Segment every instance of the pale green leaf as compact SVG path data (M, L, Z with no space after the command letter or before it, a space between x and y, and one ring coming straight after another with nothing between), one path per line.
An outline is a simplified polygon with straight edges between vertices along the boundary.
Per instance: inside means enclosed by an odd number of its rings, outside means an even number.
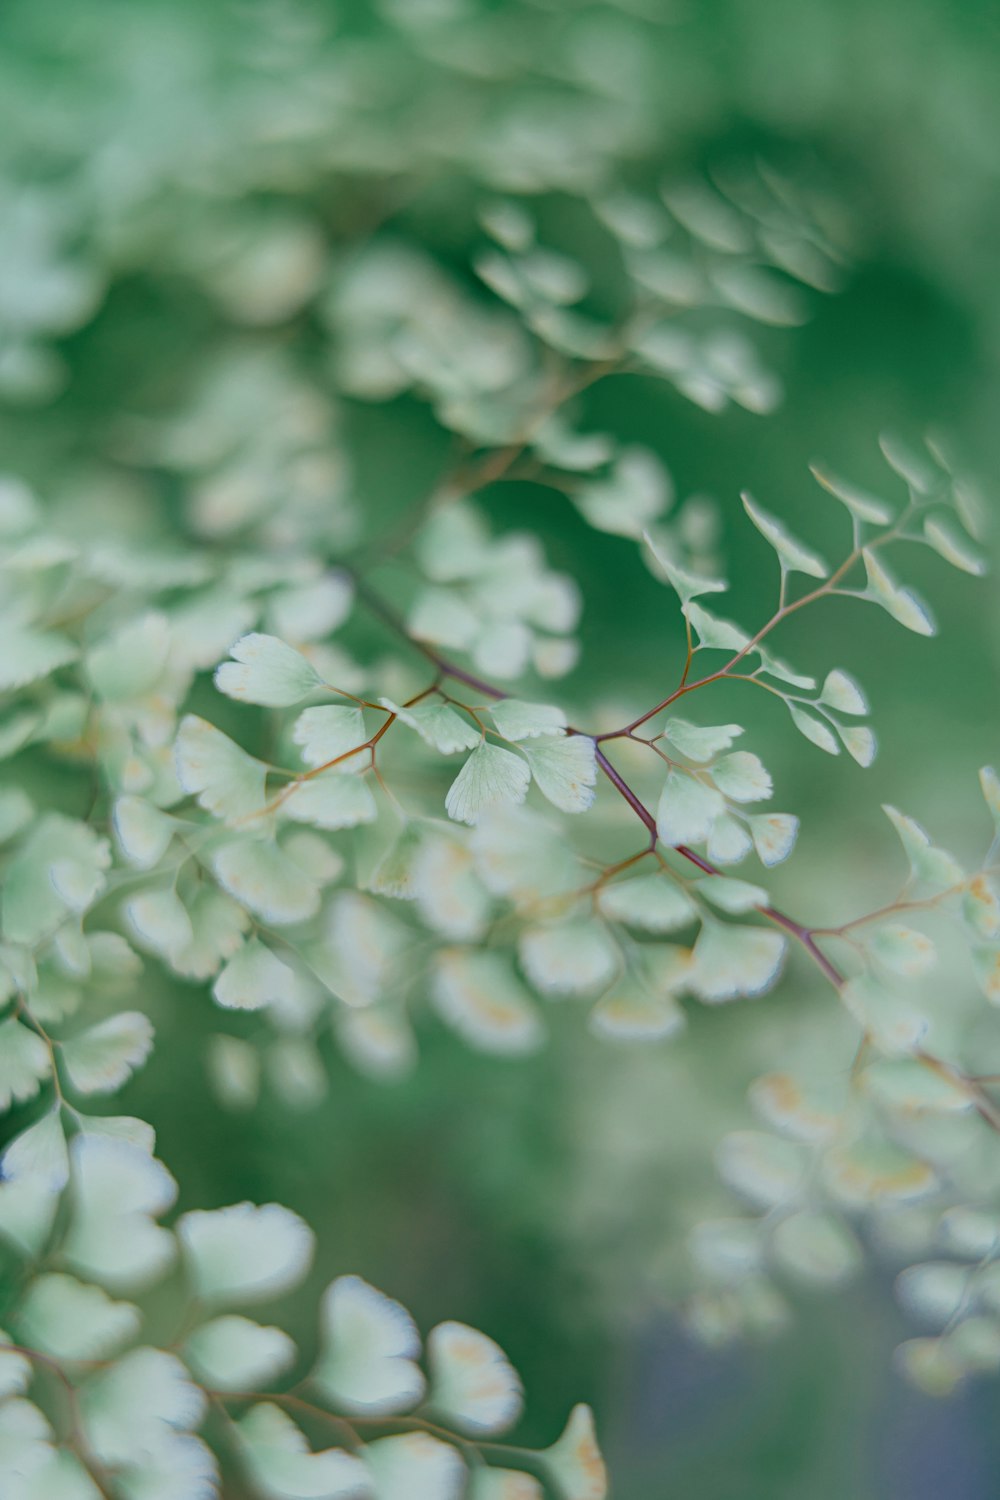
M141 1464L163 1436L163 1428L186 1432L199 1424L204 1412L206 1398L177 1357L161 1349L141 1347L128 1352L112 1366L91 1376L83 1386L80 1400L83 1424L90 1450L102 1465Z
M714 821L706 845L706 851L710 860L720 865L729 865L741 862L750 851L752 844L751 836L745 824L730 814L724 814Z
M501 1469L478 1467L473 1474L467 1500L545 1500L544 1492L537 1479L523 1471L505 1468Z
M420 593L410 611L407 621L407 631L414 639L453 649L464 649L472 645L480 629L480 621L475 611L454 593L438 588L428 588Z
M12 1103L21 1103L37 1095L42 1082L51 1072L51 1061L49 1051L43 1039L14 1017L0 1023L0 1111L9 1109Z
M240 1315L224 1315L202 1325L189 1335L184 1345L184 1358L199 1380L214 1390L257 1390L283 1372L295 1361L296 1349L290 1337L280 1328L260 1325Z
M116 799L112 814L113 824L119 845L127 861L138 869L151 869L160 863L172 839L175 825L171 817L141 797L127 795Z
M607 986L615 976L621 962L618 950L601 923L583 918L548 925L525 928L519 939L519 955L522 967L536 989L543 993L559 995L581 995L592 994Z
M32 946L60 925L68 911L85 912L104 888L111 857L110 845L85 824L57 813L44 813L40 818L7 868L3 885L2 907L4 935L9 942Z
M839 755L840 748L834 734L826 721L790 700L785 701L796 729L819 748L832 755Z
M711 766L711 777L719 791L730 800L745 803L769 799L773 789L771 778L758 757L750 752L738 751L727 754Z
M945 1338L922 1337L904 1341L895 1352L895 1362L906 1380L925 1395L939 1398L951 1396L967 1373L963 1363L956 1355Z
M61 1272L37 1276L27 1289L17 1317L17 1330L20 1340L57 1359L71 1360L107 1357L137 1334L141 1320L139 1311L133 1304L113 1301L98 1287L87 1285Z
M703 648L721 650L741 654L750 644L751 638L747 632L733 622L718 617L691 600L683 605L683 612L695 631Z
M483 228L509 251L525 251L534 241L535 226L531 215L522 201L507 198L494 200L479 209L478 218Z
M671 215L692 235L711 248L730 254L746 253L752 246L750 227L743 216L705 181L695 177L667 183L661 189L661 195Z
M592 1412L588 1406L580 1404L573 1408L565 1429L559 1439L539 1455L550 1478L562 1500L604 1500L608 1493L606 1468L597 1443Z
M1000 895L986 876L978 876L971 880L963 893L962 906L964 920L980 938L991 939L1000 936Z
M327 1096L328 1080L325 1066L314 1043L304 1038L295 1036L282 1036L275 1039L268 1048L266 1058L268 1073L271 1085L279 1099L290 1109L299 1111L313 1108Z
M11 1396L20 1394L28 1388L33 1377L33 1368L28 1358L13 1351L6 1351L4 1346L9 1345L12 1341L5 1331L0 1330L0 1401L5 1400Z
M603 915L641 930L660 933L676 931L693 921L695 910L691 901L679 885L661 875L648 875L602 885L597 893L597 903Z
M992 767L986 766L981 769L979 774L981 789L996 826L998 834L1000 834L1000 778Z
M214 677L216 688L227 696L246 702L272 707L288 707L301 701L323 685L322 678L309 661L299 652L276 637L259 633L251 633L240 638L229 650L233 660L218 666Z
M798 672L787 663L762 646L755 647L763 669L768 675L794 687L808 691L814 690L817 685L813 677Z
M633 1044L663 1040L678 1033L685 1025L684 1013L671 995L655 994L644 985L628 977L599 999L591 1012L588 1023L591 1032L603 1040Z
M174 1204L178 1186L164 1166L145 1147L124 1138L89 1131L73 1138L70 1149L72 1168L72 1213L62 1249L67 1262L74 1270L114 1292L137 1290L158 1279L173 1262L177 1248L172 1234L152 1221Z
M563 677L575 667L579 659L580 651L579 643L573 639L536 637L532 647L532 660L535 670L541 678L554 679Z
M527 741L522 747L536 785L550 803L566 813L578 813L586 810L593 802L596 777L595 742L587 735L572 736L544 734Z
M926 1324L943 1329L963 1306L971 1290L971 1267L948 1261L924 1262L907 1268L897 1278L896 1288L899 1299L906 1310Z
M808 1157L803 1147L795 1143L761 1131L741 1130L725 1135L715 1153L716 1166L723 1181L755 1206L767 1209L792 1203L798 1198L805 1182Z
M333 883L345 871L345 861L343 855L332 847L330 842L317 833L305 830L288 833L282 840L282 852L309 877L323 886Z
M72 1087L82 1094L113 1092L120 1088L145 1061L152 1049L154 1033L150 1020L140 1012L128 1011L118 1013L65 1040L60 1049L63 1064Z
M320 904L320 890L317 882L279 848L256 840L246 839L229 842L212 855L212 867L218 881L229 894L265 922L279 926L295 924L316 914Z
M65 1186L69 1175L69 1158L59 1108L45 1114L34 1124L13 1139L4 1151L0 1163L4 1183L27 1181L41 1185L50 1192L57 1193Z
M376 999L386 987L391 965L411 934L382 904L358 892L349 890L338 893L331 905L327 940L337 960L339 985L336 990L348 1004L366 1005Z
M938 887L947 888L963 882L964 873L955 859L945 851L933 846L927 833L916 821L888 805L883 805L883 809L898 833L908 860L913 878Z
M0 1181L0 1238L15 1249L19 1255L35 1260L40 1257L49 1239L60 1200L49 1182L30 1175L7 1181Z
M690 775L672 768L669 772L659 799L656 816L658 836L671 847L701 842L708 837L715 819L724 811L725 804L719 791Z
M241 1450L256 1492L270 1500L360 1500L370 1494L366 1471L359 1459L336 1448L313 1453L303 1433L280 1407L269 1402L253 1405L237 1424Z
M585 870L561 831L543 815L531 809L499 806L483 817L470 839L478 876L493 894L528 902L576 888L585 880Z
M515 978L507 961L498 954L464 949L446 949L437 954L432 981L432 999L439 1014L470 1045L479 1050L505 1055L517 1055L535 1051L541 1044L544 1032L537 1011L529 996Z
M867 946L880 962L892 971L906 977L918 977L931 969L936 961L936 952L933 942L923 934L900 923L891 922L879 925L867 942Z
M311 582L278 590L269 598L268 615L277 636L283 640L314 641L327 637L347 619L353 603L354 590L350 580L344 575L328 574Z
M928 1024L926 1017L873 974L862 974L851 979L841 988L841 997L846 1009L886 1056L894 1057L912 1054L919 1048L927 1032Z
M423 525L416 539L414 549L421 571L436 582L451 582L475 576L488 569L495 554L487 525L478 511L469 502L458 502L436 509Z
M838 712L853 715L863 715L869 713L869 704L863 691L854 678L840 669L834 669L827 675L818 701Z
M566 716L562 709L556 706L539 704L513 699L503 699L492 705L490 712L499 733L508 740L517 741L527 740L539 736L551 737L566 728Z
M713 921L704 924L694 949L694 963L690 983L692 990L702 999L713 1003L762 994L773 984L778 976L786 945L781 934L761 928L726 925Z
M967 1374L996 1374L1000 1367L1000 1322L985 1316L964 1316L947 1334L947 1343L950 1353Z
M654 560L656 565L652 570L655 576L662 574L666 581L672 586L684 605L704 594L725 591L728 586L724 580L693 574L676 563L673 558L646 533L644 537L646 545Z
M209 1305L241 1304L271 1298L297 1284L307 1270L312 1257L314 1238L311 1229L298 1215L275 1203L258 1206L244 1201L221 1210L188 1212L179 1219L177 1229L191 1283L200 1300Z
M879 438L879 445L888 464L913 490L922 495L929 494L941 481L933 465L926 456L913 451L905 442L892 433L882 433Z
M283 798L280 805L282 815L293 821L308 824L329 832L373 822L377 816L377 805L368 784L357 777L338 776L334 771L329 771L320 776L299 781Z
M4 646L0 668L0 692L9 692L33 682L74 661L78 654L76 646L68 637L55 632L41 632L8 618L0 622Z
M414 891L422 921L450 940L471 942L483 935L488 923L493 903L490 894L476 873L474 855L465 843L451 837L430 836L424 839L414 863Z
M877 739L873 731L866 726L837 724L837 728L844 746L853 759L863 768L867 768L873 763L878 747Z
M21 787L12 785L0 788L0 843L6 842L24 829L31 821L34 814L34 806L27 794Z
M177 777L183 790L196 796L200 805L217 817L231 823L258 814L264 806L267 769L263 763L249 756L227 736L206 721L188 714L181 722L175 746L175 757Z
M592 203L594 213L610 232L624 244L634 248L651 248L667 237L671 229L669 218L659 204L638 194L622 189L615 189Z
M337 1038L348 1061L361 1073L382 1082L396 1081L410 1074L415 1066L417 1052L415 1039L406 1017L387 1008L370 1005L362 1009L346 1009L335 1018Z
M829 1140L838 1129L839 1117L829 1100L808 1088L804 1089L790 1074L777 1072L767 1074L755 1080L749 1091L749 1099L757 1113L771 1126L783 1133L811 1144L818 1144Z
M849 482L841 479L817 465L810 465L812 474L821 485L843 503L857 520L880 526L890 525L894 514L892 507Z
M732 915L744 913L768 903L768 894L765 889L745 881L723 876L712 875L696 882L695 891L719 909Z
M5 1497L9 1494L16 1500L97 1500L98 1493L85 1474L69 1455L60 1454L52 1445L53 1433L50 1424L39 1408L24 1398L13 1396L0 1406L0 1481L4 1486ZM74 1470L81 1483L73 1484Z
M167 955L167 961L173 970L186 978L204 980L215 974L223 961L235 952L251 919L248 913L228 895L205 881L189 900L188 911L193 933L192 941L187 947Z
M499 1434L507 1430L518 1418L524 1405L520 1379L501 1348L484 1334L462 1323L450 1321L436 1325L427 1338L427 1351L430 1373L429 1402L449 1427L460 1433L476 1436Z
M251 1109L257 1101L260 1082L260 1057L254 1044L235 1037L216 1035L209 1039L206 1060L207 1070L215 1093L222 1106L233 1111Z
M531 779L531 772L525 760L515 753L483 743L470 755L449 790L445 802L447 813L456 821L475 825L484 812L499 803L518 804L524 801Z
M973 1208L958 1207L948 1210L942 1217L940 1227L942 1242L952 1253L977 1261L992 1257L1000 1243L1000 1221L995 1214L981 1212Z
M365 1462L374 1483L376 1500L460 1500L465 1488L466 1467L456 1449L422 1431L397 1436L381 1438L367 1445L364 1455Z
M125 1142L140 1149L150 1159L155 1149L155 1130L151 1124L134 1116L116 1115L88 1115L80 1115L78 1123L82 1135L95 1135Z
M855 1210L886 1203L905 1203L926 1197L937 1187L937 1179L932 1166L900 1147L879 1141L863 1140L844 1146L835 1146L827 1152L822 1167L827 1188L838 1201Z
M399 834L380 855L368 879L367 889L374 893L402 900L417 900L416 880L421 852L427 833L427 824L422 820L413 820L405 823Z
M907 1119L929 1115L935 1116L966 1113L974 1108L976 1098L967 1087L963 1087L960 1078L953 1078L933 1070L919 1059L900 1058L875 1062L866 1067L862 1076L864 1090L882 1106Z
M407 708L383 697L378 701L396 715L401 722L413 730L434 749L443 755L474 748L480 741L481 733L471 719L464 717L447 704L424 703Z
M711 281L724 304L762 323L784 327L805 323L809 315L807 303L800 290L765 267L754 265L738 260L721 260L712 268Z
M658 456L650 450L640 447L628 447L620 454L608 478L580 486L574 494L574 502L589 525L610 534L638 538L667 506L673 494L670 480Z
M760 1272L762 1257L762 1235L759 1221L743 1218L700 1220L689 1234L688 1245L690 1253L698 1268L713 1281L730 1284L744 1283L749 1275Z
M729 748L735 739L745 733L741 726L733 724L718 726L698 726L681 719L671 718L664 725L663 736L688 759L700 763L712 760L715 756Z
M146 697L157 689L167 666L171 642L170 625L166 616L158 612L150 612L127 622L103 640L87 654L86 671L98 696L111 703L123 703Z
M507 680L518 677L527 669L533 645L533 632L523 620L498 620L484 624L471 647L473 661L478 671L492 678Z
M321 1303L321 1354L311 1379L325 1397L344 1410L374 1415L388 1415L411 1409L425 1394L425 1378L416 1362L420 1352L420 1341L415 1324L406 1309L355 1275L340 1277L327 1288Z
M218 975L212 987L213 997L220 1006L229 1009L256 1010L278 1002L294 980L293 970L256 938L249 938L228 962Z
M182 951L192 943L194 934L192 924L184 903L172 887L141 891L126 900L122 908L123 915L136 941L144 948L168 959L172 953Z
M927 541L939 555L959 570L975 576L982 576L987 570L986 561L973 549L968 539L947 516L929 517L924 520L924 534Z
M219 1473L216 1458L205 1442L196 1436L161 1425L154 1445L148 1445L140 1461L123 1467L116 1473L116 1485L122 1500L215 1500L219 1493Z
M817 578L825 578L829 572L829 566L820 555L797 540L788 530L783 523L759 506L747 492L743 492L741 498L745 509L752 522L776 552L783 570L801 572Z
M971 954L974 974L984 996L994 1005L1000 1005L1000 945L976 947Z
M879 604L898 622L917 634L931 636L936 633L936 626L926 606L912 591L898 584L885 566L872 550L864 548L862 555L866 569L868 582L866 596Z
M845 1283L856 1273L861 1263L861 1253L857 1242L846 1224L831 1215L807 1210L791 1214L776 1225L772 1238L772 1250L777 1261L782 1268L804 1282L836 1287Z
M291 734L295 744L300 747L303 761L309 766L315 768L339 761L338 770L355 771L366 767L370 758L363 748L368 737L362 710L355 706L331 705L305 709L296 720ZM359 747L359 756L352 756L350 752Z

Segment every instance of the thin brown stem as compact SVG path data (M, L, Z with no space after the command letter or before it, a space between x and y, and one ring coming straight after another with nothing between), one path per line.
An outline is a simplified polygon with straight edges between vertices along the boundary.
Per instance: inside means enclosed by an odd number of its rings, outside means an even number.
M861 549L855 548L823 584L790 603L782 604L771 617L723 667L693 682L687 681L690 664L690 654L679 686L661 702L618 730L603 733L596 738L603 740L625 737L673 704L680 697L729 676L734 668L787 617L807 605L830 594L859 558Z

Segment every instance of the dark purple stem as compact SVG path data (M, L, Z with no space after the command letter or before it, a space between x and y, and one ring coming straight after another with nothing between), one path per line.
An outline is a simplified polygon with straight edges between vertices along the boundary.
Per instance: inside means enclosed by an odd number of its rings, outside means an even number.
M374 614L396 633L407 640L445 676L462 683L489 698L498 700L507 696L505 692L459 667L438 653L434 648L410 635L403 618L354 574L349 574L358 596Z
M494 700L506 697L504 691L457 666L430 646L410 636L403 618L376 593L355 576L351 575L358 595L371 611L396 633L411 643L442 674ZM790 934L802 945L829 981L838 989L844 985L845 978L818 946L810 929L772 906L757 906L756 910L764 917ZM568 732L594 740L596 764L627 803L649 832L651 850L659 842L655 817L604 754L598 741L609 736L586 735L583 731L570 728ZM719 875L724 872L686 845L676 845L675 851L706 874Z
M595 745L595 755L596 763L648 829L651 837L651 847L654 847L658 839L656 820L650 811L643 803L610 762L599 747Z

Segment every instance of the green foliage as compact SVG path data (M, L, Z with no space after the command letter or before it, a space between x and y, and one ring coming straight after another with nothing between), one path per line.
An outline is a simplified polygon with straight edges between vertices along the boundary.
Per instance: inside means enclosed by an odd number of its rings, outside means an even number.
M643 80L643 38L660 22L635 4L597 8L623 41L605 72L590 32L538 103L483 14L467 27L458 6L386 6L332 47L324 17L295 8L254 11L253 45L213 76L236 22L177 11L164 88L144 86L112 7L98 6L78 90L53 117L26 99L25 150L7 161L11 250L0 272L0 394L60 433L59 391L79 377L73 344L129 324L129 284L191 299L195 354L164 344L129 401L94 392L91 437L61 434L69 457L0 482L2 849L0 1109L11 1114L0 1184L0 1248L10 1274L0 1310L0 1489L19 1500L195 1500L243 1490L275 1500L602 1500L608 1485L589 1406L578 1403L549 1447L508 1445L525 1400L520 1375L491 1336L449 1318L422 1339L407 1309L351 1271L332 1278L303 1329L280 1303L310 1273L317 1233L279 1202L199 1205L155 1153L160 1118L98 1111L158 1062L153 976L168 975L215 1027L205 1065L219 1111L310 1110L343 1063L374 1093L413 1074L439 1035L513 1066L576 1027L596 1047L670 1052L712 1007L764 997L793 966L835 992L838 1069L821 1025L749 1087L750 1123L706 1141L730 1208L693 1228L680 1302L692 1333L711 1345L784 1325L790 1286L842 1288L880 1239L906 1244L898 1300L923 1329L898 1351L904 1374L933 1394L1000 1367L1000 1110L970 1038L1000 1001L998 840L968 869L907 815L886 806L909 868L897 895L838 925L811 924L777 906L770 872L793 856L800 818L764 807L786 791L715 704L680 704L695 691L763 689L811 746L870 767L878 749L865 688L825 656L807 673L773 653L771 638L802 610L862 600L920 637L937 628L917 590L894 573L909 543L970 576L985 571L976 487L935 435L913 447L883 436L886 499L818 467L817 543L745 492L745 515L777 564L768 610L747 626L714 611L727 583L712 506L677 494L663 456L622 430L594 430L586 392L626 375L709 416L771 413L782 401L781 341L849 277L850 246L834 202L806 180L768 167L623 185L661 127ZM627 710L587 682L585 591L538 526L509 527L491 501L508 481L571 515L574 537L649 570L685 643L679 662L631 633L627 607L597 628L642 658L647 697ZM358 433L371 414L387 447L417 422L436 476L409 475L398 514L378 504ZM510 6L493 20L524 23L541 58L558 8ZM454 226L448 253L420 228L428 214ZM562 239L546 206L558 196L578 227ZM1000 828L998 777L985 769L982 793ZM476 110L480 90L499 84L492 119ZM170 76L191 95L178 119ZM24 66L45 71L27 35Z

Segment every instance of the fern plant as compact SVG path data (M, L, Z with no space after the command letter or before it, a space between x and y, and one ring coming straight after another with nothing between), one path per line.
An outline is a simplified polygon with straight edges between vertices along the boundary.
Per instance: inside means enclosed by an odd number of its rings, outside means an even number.
M279 1204L193 1205L156 1151L155 1121L104 1109L158 1055L144 975L164 969L215 1017L206 1073L221 1109L253 1110L263 1090L304 1108L324 1095L329 1039L374 1091L419 1068L419 1036L439 1025L472 1050L512 1060L545 1047L554 1008L569 1000L597 1046L680 1047L693 1007L746 1002L813 971L832 994L831 1020L751 1085L746 1128L706 1144L734 1206L694 1228L684 1309L690 1329L710 1344L782 1323L785 1282L839 1287L879 1240L905 1257L899 1297L926 1327L898 1351L903 1372L934 1393L1000 1366L1000 1098L974 1044L984 1007L1000 1003L1000 779L980 773L992 833L969 870L906 813L886 807L909 872L895 894L838 926L776 905L768 872L794 855L798 815L772 811L773 776L712 702L720 683L766 692L817 776L817 751L871 765L877 742L854 663L788 664L798 613L821 601L865 600L920 636L935 632L929 606L896 574L909 543L972 576L984 572L982 500L941 437L911 446L884 436L885 488L875 495L817 465L815 499L841 522L832 561L780 520L781 496L741 503L775 559L773 610L742 625L722 615L717 511L699 496L678 502L662 455L590 424L588 392L626 374L657 381L708 413L769 413L781 403L778 346L748 330L794 326L849 276L850 244L828 199L767 166L625 190L610 165L640 148L650 125L627 86L579 151L580 106L601 92L579 55L564 113L539 124L532 100L509 94L504 129L441 135L433 110L409 121L395 96L391 150L307 15L276 9L253 22L281 80L310 81L295 110L249 60L213 86L190 64L211 23L191 17L172 60L211 152L197 171L163 121L164 99L119 64L111 82L118 125L105 139L104 82L89 72L72 110L48 130L56 173L46 184L13 182L15 254L3 269L1 389L62 435L70 465L2 479L0 1106L9 1114L0 1185L0 1490L13 1500L188 1500L246 1491L270 1500L603 1500L608 1482L588 1405L578 1404L548 1448L516 1446L522 1382L491 1336L450 1320L421 1337L405 1307L345 1266L320 1296L314 1332L298 1337L261 1317L308 1272L316 1235L299 1214ZM668 663L620 619L608 623L647 664L648 698L624 714L575 676L583 592L532 533L503 525L502 494L511 480L572 511L611 557L636 547L683 626L682 660ZM96 440L60 430L57 391L75 367L59 336L112 323L131 275L196 297L205 326L196 369L184 358L127 412L101 408ZM471 117L492 50L437 7L389 7L372 53L389 77L414 69L423 102L443 88L457 118ZM377 409L386 445L419 411L441 466L388 521L357 475L350 412ZM426 174L443 159L462 188L452 208L475 247L459 265L420 246L419 223L440 188ZM583 250L546 241L540 194L569 195ZM331 226L325 196L333 185L348 206ZM120 17L96 8L110 48Z

